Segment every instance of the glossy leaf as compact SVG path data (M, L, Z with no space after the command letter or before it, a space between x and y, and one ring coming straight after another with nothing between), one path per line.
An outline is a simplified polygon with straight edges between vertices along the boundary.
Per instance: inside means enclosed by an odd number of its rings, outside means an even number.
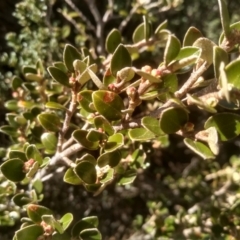
M103 167L107 165L111 166L109 167L114 167L118 165L121 160L122 156L120 151L119 150L115 150L117 151L108 152L101 154L97 160L97 163L99 167Z
M56 133L49 132L51 133L43 133L41 137L41 141L43 145L47 150L54 151L56 150L57 142L57 138L55 134Z
M28 73L24 75L26 80L28 80L38 82L42 81L43 78L41 78L43 77L36 74L30 73Z
M8 109L9 110L13 111L17 111L19 107L18 106L18 101L14 100L9 100L4 103L4 107Z
M45 105L46 108L52 109L63 110L67 110L67 108L63 106L63 105L56 102L47 102Z
M229 37L231 33L230 24L229 14L228 12L226 0L218 0L218 5L219 5L221 21L224 34L227 39Z
M82 240L101 240L102 238L101 234L98 229L94 228L90 229L86 229L82 231L81 230L80 236Z
M204 144L200 142L191 140L192 139L186 138L185 137L184 142L188 148L189 148L204 159L214 159L215 157L214 155L208 147Z
M75 185L79 185L83 182L81 180L76 174L73 170L74 169L70 168L65 172L64 176L63 181L70 184Z
M129 132L129 137L132 139L130 140L137 141L145 141L155 138L155 134L148 130L144 128L137 128L133 129L130 129Z
M91 105L93 101L92 99L92 95L93 91L91 90L85 90L81 91L78 95L78 100L81 105L81 107L85 109L88 112L95 112L95 108L94 110L91 106L90 108L90 103Z
M156 29L154 33L157 35L161 30L166 29L168 24L168 20L165 20L160 24L159 25Z
M87 68L88 73L90 77L94 83L98 88L99 89L107 89L102 82L93 71L89 68Z
M24 75L28 73L38 74L37 73L37 72L36 68L29 66L23 66L22 71Z
M89 73L89 69L90 70L94 73L96 73L98 68L97 69L97 65L95 64L93 64L91 65L84 70L76 79L81 85L83 85L91 79L91 77Z
M99 221L98 223L98 218L95 216L88 216L90 217L86 217L77 222L73 227L71 231L72 238L73 237L78 237L81 231L83 231L85 229L94 228L98 227Z
M124 46L125 45L120 44L114 52L111 60L110 65L111 72L115 77L117 73L117 72L125 67L131 67L132 64L131 57L128 51Z
M175 133L176 132L184 126L184 125L188 120L188 115L186 111L182 108L178 107L173 107L163 110L163 111L160 118L160 126L161 130L167 134Z
M16 203L16 205L21 207L28 204L32 202L32 199L30 198L29 197L27 194L23 193L19 193L15 195L12 199L15 205Z
M205 123L204 128L205 126L205 129L212 127L215 127L218 132L221 141L226 141L238 136L240 133L240 115L232 113L218 113L220 114L216 114L208 119Z
M61 225L53 216L54 215L42 215L42 217L41 217L44 222L49 225L54 229L61 234L64 232L64 231Z
M19 182L23 180L25 177L24 166L24 162L21 160L17 158L13 159L6 161L1 165L1 171L4 176L11 181L15 182Z
M90 129L86 137L86 138L88 141L95 142L99 141L101 142L107 139L107 135L104 133L95 129L91 129L91 131Z
M106 43L105 44L106 49L109 53L113 53L117 47L121 42L121 34L118 29L112 29L108 35L106 39Z
M20 77L16 76L15 75L12 79L12 86L13 90L17 90L20 86L21 88L21 86L23 82L23 81Z
M92 142L88 140L87 141L87 137L88 131L82 130L78 130L74 131L72 135L74 139L78 142L84 147L88 149L93 150L98 149L99 145L98 141L94 142Z
M76 163L78 163L84 160L89 162L93 164L94 165L96 165L96 161L95 157L90 154L87 153L85 154L80 158L77 158L76 161Z
M112 135L107 139L109 140L105 143L104 148L104 150L107 152L111 152L116 150L117 149L118 149L124 145L124 138L122 134L120 133L116 133Z
M120 120L122 117L121 109L122 110L124 109L124 105L122 99L116 93L109 91L101 90L97 90L99 91L95 91L92 95L94 105L97 111L101 114L108 120Z
M79 60L81 59L81 55L77 49L71 45L70 44L66 44L64 50L63 55L63 59L64 63L69 71L72 72L74 72L74 69L73 64L74 60L79 59Z
M53 66L59 69L63 72L67 74L68 70L63 62L55 62L54 61Z
M130 184L134 181L137 176L137 174L136 170L132 169L128 170L122 175L122 176L118 183L120 185L125 185Z
M179 39L172 35L169 35L166 46L164 53L164 63L167 65L173 60L176 58L179 53L180 49L181 49L181 45Z
M96 116L94 119L94 123L96 128L98 129L102 129L106 134L110 135L110 136L114 134L115 131L112 126L107 119L106 119L101 116Z
M17 158L25 162L28 160L26 156L25 152L20 151L16 150L11 150L9 153L9 159Z
M41 223L42 220L42 216L45 215L52 215L52 211L49 209L43 206L38 205L34 204L29 204L27 208L27 213L29 218L35 223Z
M78 176L83 182L88 184L92 184L96 183L97 177L97 175L95 167L93 164L87 161L81 161L81 162L77 164L77 165L74 169L75 172Z
M150 37L151 33L151 27L149 22L145 19L144 22L139 25L135 30L132 37L133 43L135 43L139 42L143 40L147 40Z
M20 134L17 133L17 129L8 125L5 125L0 127L0 132L1 132L12 137L16 137Z
M223 49L217 46L214 46L213 55L213 60L214 70L215 78L217 78L218 79L220 75L220 65L222 61L226 66L228 62L228 56L227 52Z
M56 115L52 113L43 113L37 116L38 120L43 128L47 130L47 131L51 131L56 132L58 131L61 125L60 118Z
M69 226L72 222L73 220L73 215L70 213L66 213L59 221L62 225L63 230L65 231Z
M44 234L44 230L43 230L42 226L38 225L31 225L26 227L19 229L21 230L16 231L15 236L16 236L16 240L33 240L40 239L38 238Z
M161 82L161 79L158 78L148 73L138 69L134 69L137 74L139 75L143 78L147 80L149 80L149 82L153 83L157 83Z
M109 181L113 180L114 176L114 172L115 172L113 168L109 169L105 175L101 178L100 183L104 184L105 183L109 182Z
M31 144L33 145L29 145L26 150L26 155L28 159L29 161L29 159L33 159L34 161L38 162L39 165L41 165L43 160L41 155L39 151L38 150L35 145Z
M184 48L186 46L192 46L195 41L199 38L203 37L202 33L196 28L194 27L190 27L187 31L184 37L183 44Z
M144 128L150 131L156 136L164 135L165 133L160 129L159 124L159 120L157 120L157 119L150 116L146 116L142 118L141 123Z
M63 72L63 71L56 67L50 66L52 67L48 67L48 71L52 78L59 83L64 86L69 87L70 87L69 80L69 78L66 73Z
M233 61L225 67L226 76L227 76L228 83L233 85L235 88L240 89L240 76L239 72L240 64L240 60L236 60L234 61Z

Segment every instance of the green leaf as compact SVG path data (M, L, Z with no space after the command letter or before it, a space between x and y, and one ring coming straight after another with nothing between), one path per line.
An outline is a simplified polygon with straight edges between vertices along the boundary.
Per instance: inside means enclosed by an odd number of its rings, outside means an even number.
M207 62L209 66L213 61L213 49L216 44L207 38L201 37L202 38L198 38L194 43L193 46L196 47L200 48L202 50L200 58Z
M230 25L229 12L228 14L227 4L225 0L218 0L218 1L220 12L221 21L224 34L226 38L229 38L231 33Z
M160 127L163 132L167 134L175 133L176 132L184 126L184 125L188 120L188 115L186 111L182 108L178 107L170 107L170 108L163 110L163 111L160 118Z
M105 175L101 178L100 183L104 184L105 183L109 182L109 181L113 180L114 176L114 174L115 170L112 168L108 170L106 174L103 174Z
M95 167L95 165L87 161L81 161L81 162L77 164L77 165L74 169L75 172L78 176L83 182L88 184L92 184L96 183L97 179L97 175Z
M70 87L69 78L66 73L63 72L63 71L56 67L50 66L52 67L48 67L48 69L47 69L52 78L59 83L64 86L69 87Z
M233 85L235 88L240 89L240 74L239 70L240 66L240 60L236 60L234 61L233 61L225 67L226 76L227 76L228 83Z
M143 78L150 81L152 83L157 83L161 82L161 79L158 78L148 73L141 70L137 69L134 68L134 71Z
M74 72L74 69L73 64L74 60L81 60L81 55L80 53L76 48L69 44L66 44L64 50L63 55L63 59L64 63L69 71L72 72Z
M57 230L58 233L62 234L64 231L61 225L53 216L54 215L42 215L42 217L41 217L44 222L49 225L54 229Z
M57 138L55 134L56 133L49 132L51 133L46 133L48 132L44 133L43 133L41 137L41 141L43 145L47 150L55 152L54 151L56 150L57 144Z
M96 129L100 129L99 128L103 130L104 132L110 136L114 134L115 132L115 131L112 126L109 122L109 121L104 118L101 116L97 116L94 118L94 122Z
M240 21L235 23L234 23L230 25L230 28L231 32L238 31L240 30ZM225 34L223 31L222 34L220 36L219 41L219 45L221 45L223 41L225 38L224 39Z
M136 170L132 169L128 170L122 175L122 176L118 183L120 185L124 185L131 184L135 179L137 175L137 174Z
M159 120L158 120L155 118L150 116L146 116L142 118L141 123L144 128L150 131L156 136L165 135L165 134L160 128L159 124Z
M97 162L98 166L102 168L103 167L107 165L111 166L109 167L114 167L118 165L122 158L121 152L119 150L115 150L117 151L107 152L102 154L98 157Z
M42 226L36 225L32 225L25 227L17 231L16 230L15 237L16 235L16 240L33 240L40 239L38 238L44 234L44 230L43 230Z
M124 46L125 45L120 44L114 52L111 60L110 65L111 73L115 76L116 76L117 72L123 68L126 67L131 67L132 65L131 57L128 51Z
M240 133L240 115L232 113L218 113L220 114L216 114L208 119L205 123L204 128L205 126L205 129L212 127L215 127L217 130L221 141L226 141L238 136Z
M103 142L101 141L107 140L107 135L104 133L95 129L90 129L86 137L87 140L92 142L96 142L98 141Z
M88 140L87 141L87 137L88 131L82 130L78 130L74 131L72 135L74 139L78 142L84 147L91 150L94 150L99 148L99 144L97 140L96 142L92 142Z
M120 120L122 117L121 109L122 111L124 108L123 100L122 100L120 96L113 92L104 90L97 90L99 91L95 91L92 95L94 105L97 111L101 114L108 120Z
M36 68L29 66L23 66L22 71L24 75L28 73L38 74L37 73L37 72Z
M86 229L82 231L81 230L80 236L82 240L101 240L102 238L101 234L98 229L94 228L90 229Z
M73 220L73 215L70 213L66 213L59 221L62 225L64 231L69 227Z
M39 82L43 80L43 77L36 74L30 73L28 73L24 75L25 79L28 80L32 81Z
M200 142L191 140L192 139L186 138L185 137L184 142L188 148L189 148L204 159L214 159L215 157L214 155L208 147L204 144Z
M76 174L73 170L74 169L70 168L65 172L64 176L63 181L70 184L75 185L79 185L83 182L81 180Z
M56 115L52 113L43 113L37 116L38 120L42 127L48 131L52 131L55 132L59 131L60 125L61 127L60 117L59 117Z
M179 52L181 48L181 44L179 40L179 39L172 35L169 35L166 46L164 53L164 61L165 65L168 65L171 61L175 59L179 53Z
M6 101L4 104L4 107L8 109L9 110L13 111L17 111L19 107L18 105L18 101L16 100L8 100L10 101Z
M93 91L91 90L84 90L80 92L79 92L78 96L78 100L82 108L86 110L86 111L92 113L90 112L95 112L96 110L91 107L92 102L93 104L92 95Z
M124 145L124 138L122 134L120 133L116 133L112 135L108 138L108 140L104 146L104 150L107 152L111 152L116 150L117 149L118 149Z
M4 162L1 166L1 171L4 176L11 181L15 182L19 182L23 180L25 177L24 166L24 162L21 160L17 158L15 159L11 159Z
M55 62L54 61L53 66L59 69L63 72L67 74L68 72L68 70L63 62Z
M32 202L32 199L28 197L30 196L25 193L19 193L15 195L12 199L15 205L16 203L16 205L21 207L28 204Z
M217 46L214 46L213 53L213 62L215 78L217 78L217 80L220 76L220 66L221 62L225 63L225 65L227 65L229 60L228 59L228 55L226 51L221 48Z
M52 109L63 110L67 110L67 108L63 106L63 105L56 102L47 102L45 105L46 108Z
M203 37L202 33L196 28L194 27L190 27L187 31L184 37L183 44L184 48L186 46L192 46L195 41L199 38Z
M5 125L0 127L0 132L1 132L12 137L16 137L19 136L19 133L17 133L17 129L8 125Z
M15 92L18 88L22 86L23 81L20 77L16 76L15 75L12 79L12 87Z
M29 145L26 150L26 155L28 159L29 161L29 159L33 159L34 161L38 162L39 165L41 165L43 161L42 157L40 153L36 147L36 146L32 144L33 145Z
M96 73L98 68L96 64L93 64L91 65L84 70L79 76L77 76L76 80L83 86L85 83L91 79L89 72L90 70L94 73Z
M25 162L28 160L25 154L26 153L18 150L11 150L9 153L9 159L17 158Z
M132 37L133 43L137 43L143 40L147 40L151 35L151 28L150 23L145 19L147 18L144 18L144 22L139 25L135 30Z
M137 141L145 141L155 138L155 134L148 130L144 128L137 128L133 129L130 129L129 132L129 137L132 139L130 140Z
M35 223L41 223L42 219L42 216L45 215L51 215L53 214L51 210L43 206L38 205L34 204L29 204L27 207L27 213L29 218Z
M76 159L76 163L78 163L84 160L89 162L93 164L94 165L96 165L96 161L95 157L90 154L87 153L83 155L80 159L78 158Z
M95 85L100 89L107 89L107 86L106 88L102 82L93 71L89 68L87 68L88 73Z
M109 53L113 53L117 47L121 42L121 34L118 29L115 29L115 28L111 30L106 39L106 41L105 45L106 49Z
M162 30L167 28L168 22L168 20L165 20L160 24L159 25L156 29L154 33L156 35Z

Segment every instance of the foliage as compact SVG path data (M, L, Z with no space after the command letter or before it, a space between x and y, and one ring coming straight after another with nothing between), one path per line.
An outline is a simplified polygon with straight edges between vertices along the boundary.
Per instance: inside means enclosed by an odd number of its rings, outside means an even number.
M0 131L10 137L12 144L6 149L2 149L0 154L5 159L1 166L1 204L4 217L0 224L13 225L25 209L27 217L21 217L22 225L15 233L13 240L22 240L29 236L33 239L102 239L102 235L98 229L99 222L97 216L86 216L76 222L72 213L56 214L49 208L40 204L44 197L43 186L59 173L66 184L80 186L95 196L106 193L111 186L127 189L138 181L155 189L154 197L147 198L148 216L137 215L134 221L135 233L131 233L131 239L154 239L161 237L180 239L200 239L211 238L238 239L239 233L238 207L239 203L239 158L233 155L224 166L218 159L223 145L240 135L239 94L239 66L240 22L231 23L225 0L218 1L223 31L217 43L206 37L195 27L189 27L182 41L167 28L167 20L154 27L150 3L133 2L133 12L130 17L137 11L144 15L143 20L133 31L131 44L123 35L122 29L129 22L128 17L104 37L104 25L116 12L111 3L103 18L99 18L100 13L93 1L89 1L89 8L97 23L96 32L97 42L92 41L93 48L83 46L87 38L86 31L81 44L65 44L61 55L61 41L68 37L68 27L63 28L66 32L59 32L59 27L50 32L46 30L51 21L42 21L41 14L45 15L54 2L32 1L27 6L25 1L18 4L16 14L24 27L21 35L26 42L32 33L34 37L31 46L34 50L31 56L20 39L11 34L6 38L16 54L15 61L21 68L21 74L14 76L11 81L12 99L5 102L7 124L0 127ZM159 157L166 150L171 151L186 151L185 157L189 157L189 151L193 157L186 166L181 165L172 175L162 166L154 168ZM82 14L71 1L65 1L85 23L87 31L94 27ZM145 170L153 173L155 178L153 184L148 184L138 178ZM64 8L59 12L80 31L72 14ZM143 63L143 54L159 55L152 65ZM169 9L174 5L178 7L177 1L167 1L169 5L161 6L156 2L156 6ZM12 202L6 212L5 206L8 196L12 196ZM63 59L51 62L55 53ZM116 0L119 14L124 7ZM35 15L25 14L29 9L34 10ZM36 60L36 65L29 64ZM36 49L38 42L42 44ZM48 53L49 46L53 50ZM22 14L27 17L21 19ZM177 140L181 147L176 145Z

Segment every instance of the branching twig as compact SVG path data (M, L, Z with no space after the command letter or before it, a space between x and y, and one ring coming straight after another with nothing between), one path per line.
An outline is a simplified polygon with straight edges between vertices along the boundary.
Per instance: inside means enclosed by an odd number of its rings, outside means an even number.
M89 28L89 30L95 31L95 28L85 15L81 12L71 0L65 0L65 1L78 15L86 24L87 28Z
M98 9L95 4L95 0L85 0L86 2L89 6L89 8L95 20L96 24L96 36L99 41L99 46L98 44L97 50L99 54L104 55L105 44L104 35L104 24L102 18Z

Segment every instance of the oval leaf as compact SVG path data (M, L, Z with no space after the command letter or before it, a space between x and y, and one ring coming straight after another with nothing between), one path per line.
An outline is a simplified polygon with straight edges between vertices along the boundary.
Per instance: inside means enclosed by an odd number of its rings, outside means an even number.
M38 162L39 165L41 165L43 161L42 157L40 153L36 147L36 146L32 144L33 145L29 145L26 150L26 155L28 159L29 161L29 159L33 159L34 161Z
M43 227L38 225L32 225L19 229L21 230L16 231L15 236L16 236L16 240L26 240L26 239L30 240L34 240L39 239L39 237L43 235L44 233Z
M169 134L177 132L188 120L188 115L186 111L182 108L176 107L178 108L171 107L173 108L169 108L163 111L160 118L160 127L163 132L167 134Z
M98 229L94 228L90 229L87 229L83 230L80 234L81 239L84 240L101 240L102 238L101 234Z
M72 168L69 168L65 173L63 180L64 182L74 185L79 185L83 182L81 180L76 174L73 170Z
M164 61L165 65L169 65L167 64L170 63L178 54L181 48L181 44L179 40L179 39L172 35L169 35L166 46L164 53Z
M108 35L106 39L106 46L105 44L106 49L109 53L113 53L117 47L121 42L121 35L119 30L117 29L112 29L112 30Z
M25 177L24 167L24 163L22 160L18 159L11 159L5 162L1 165L1 171L5 177L11 181L15 182L19 182L23 180Z
M123 68L126 67L131 67L132 64L131 57L128 51L124 46L125 45L120 44L114 52L111 60L110 65L111 72L115 77L117 73L117 72Z
M186 46L192 46L195 41L199 38L203 37L202 33L196 28L194 27L190 27L187 31L184 37L183 44L184 48Z
M58 131L60 126L61 126L60 118L56 115L52 113L43 113L37 116L38 120L44 129L48 130L49 131L57 132Z
M95 165L87 161L83 161L79 163L78 163L76 167L74 169L75 172L78 176L83 182L88 184L92 184L96 183L97 177L96 168L95 170Z
M98 160L97 158L97 163L99 167L103 167L107 165L111 166L109 167L114 167L118 165L121 160L122 156L120 151L118 150L111 152L107 152L99 156Z
M47 69L52 78L59 83L64 86L69 87L70 87L69 80L69 79L66 73L63 72L63 71L56 67L50 66L52 67L48 67L48 69Z
M56 133L43 133L41 137L41 141L43 145L47 150L54 151L56 149L57 143L57 138L55 134Z
M212 127L215 127L218 132L219 136L220 136L220 140L225 141L226 141L233 138L238 136L240 133L240 115L235 114L231 113L218 113L220 114L216 114L208 119L205 124L205 129Z
M27 208L27 213L29 218L35 223L41 223L42 219L42 216L45 215L51 215L53 214L51 210L43 206L38 205L34 204L29 204Z
M100 90L99 91L95 91L92 96L94 105L97 111L105 117L106 119L111 120L120 120L122 117L121 109L122 111L124 108L123 100L115 93L110 91Z

